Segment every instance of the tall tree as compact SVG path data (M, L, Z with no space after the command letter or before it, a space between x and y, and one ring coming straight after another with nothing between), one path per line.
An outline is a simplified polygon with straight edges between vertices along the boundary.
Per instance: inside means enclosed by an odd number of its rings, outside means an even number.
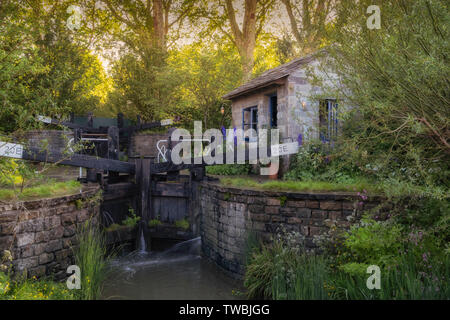
M334 6L338 0L282 0L283 3L289 18L291 29L296 41L300 48L302 55L307 54L318 49L326 33L326 27L333 12Z
M209 20L209 30L218 30L227 36L233 43L236 47L239 53L243 72L243 82L250 80L254 64L254 51L256 46L256 42L262 31L267 18L274 4L275 0L245 0L243 7L243 18L241 12L235 8L232 0L218 0L213 3L205 2L201 9L201 14ZM242 16L242 26L239 25L238 20Z
M158 0L136 1L110 0L102 0L112 17L118 21L122 26L120 30L123 31L123 27L133 32L137 39L136 41L132 41L121 36L117 33L115 35L127 44L131 48L136 49L137 44L143 49L150 49L154 50L156 48L162 51L166 51L167 47L168 36L171 29L182 24L183 20L189 15L194 6L194 1L190 0Z

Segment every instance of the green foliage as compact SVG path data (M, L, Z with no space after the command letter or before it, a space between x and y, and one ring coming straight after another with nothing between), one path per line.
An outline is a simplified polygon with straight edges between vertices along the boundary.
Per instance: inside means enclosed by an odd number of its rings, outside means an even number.
M290 169L284 176L285 180L314 181L330 181L343 184L348 184L357 183L361 181L369 182L371 180L363 176L363 172L350 161L347 161L346 155L342 152L340 144L332 148L326 144L319 142L312 141L303 145L292 162Z
M134 118L139 114L143 121L155 121L168 118L172 118L172 112L178 98L172 94L179 84L180 80L174 69L164 63L164 53L155 49L142 56L130 53L123 55L120 60L116 61L112 69L114 84L114 89L108 97L108 105L115 111L124 113L127 117ZM166 107L161 108L162 104Z
M346 235L346 240L341 248L351 254L347 255L338 253L337 259L305 251L301 245L301 237L294 233L282 233L272 243L254 247L252 254L248 260L244 282L247 298L298 299L349 299L354 300L391 299L447 299L450 292L449 280L450 272L450 258L448 254L444 255L435 254L431 248L436 241L425 239L419 232L411 233L406 238L404 234L399 235L400 229L397 225L379 224L366 220L365 224L355 228ZM366 283L368 276L367 267L372 264L381 264L381 289L368 290ZM398 252L396 258L392 257L392 252ZM400 245L395 244L395 238L399 241ZM336 267L334 259L339 263Z
M281 196L279 197L280 203L280 204L283 208L285 206L287 199L287 197L285 196Z
M0 300L74 300L77 298L74 291L68 289L65 283L57 283L53 281L44 279L40 280L34 279L28 279L14 280L4 273L0 272ZM2 294L1 288L6 288Z
M0 259L0 300L72 300L76 298L74 291L70 291L64 283L57 283L49 279L41 278L43 279L37 280L35 276L31 279L26 277L26 273L12 277L12 263L12 253L8 250L4 250Z
M39 3L26 3L6 0L2 2L0 13L0 95L2 99L2 107L0 111L0 132L9 133L43 126L34 119L37 114L57 116L66 116L69 111L82 112L88 108L93 109L100 103L106 86L101 87L106 80L106 76L98 59L88 51L89 45L80 40L85 33L72 34L66 25L68 1L53 2L45 8Z
M380 191L380 187L362 179L354 183L339 183L315 181L258 181L257 179L247 178L221 178L220 180L223 185L244 188L253 188L263 190L292 191L297 191L301 192L306 191L360 191L365 190L376 193Z
M254 247L253 252L247 263L246 272L244 280L244 284L247 290L247 297L251 299L258 298L283 300L290 299L326 299L328 296L324 284L327 278L328 266L324 257L315 255L311 253L307 253L299 242L300 235L294 232L290 233L284 232L271 244L264 244L259 247Z
M390 221L376 221L372 219L366 218L359 223L352 226L349 232L345 235L345 239L343 244L350 259L357 262L362 263L379 265L381 267L393 265L398 256L403 248L402 237L403 239L402 226L395 224Z
M114 223L110 225L106 228L105 227L105 231L110 232L116 231L119 230L125 226L115 223Z
M43 198L50 197L54 197L72 194L79 192L81 187L79 181L71 180L73 181L59 182L52 182L32 187L25 188L21 191L16 190L12 189L0 189L0 199L8 201L19 200L27 200Z
M205 171L209 174L216 175L247 175L251 172L252 168L251 165L247 164L224 164L222 165L207 166Z
M175 221L175 226L178 228L185 229L183 230L188 230L190 225L188 220L185 218L180 220Z
M287 250L282 250L279 254L275 256L275 275L272 281L272 298L276 300L324 300L328 299L328 293L324 284L329 278L327 260L322 256L304 253L298 254L293 257L283 252Z
M150 219L148 225L149 223L149 227L155 227L162 224L162 222L158 219Z
M133 212L122 221L122 225L129 226L127 227L132 227L136 226L139 221L141 220L141 217L138 216Z
M335 273L332 279L332 289L330 292L332 299L365 300L372 300L376 299L385 300L409 300L440 299L447 300L450 292L449 279L449 273L450 259L447 257L442 264L424 273L417 267L417 263L413 254L400 254L397 266L381 272L381 289L370 290L365 286L368 274L363 275L359 272L341 272Z
M260 250L253 252L247 263L244 281L244 285L246 289L246 294L248 299L269 299L272 295L271 283L274 276L274 260L275 252L265 245Z
M102 284L108 274L108 270L107 265L108 261L111 257L107 252L104 233L100 229L92 220L87 220L77 231L77 238L78 246L74 247L73 249L75 260L75 264L80 267L81 273L81 289L77 293L77 298L84 300L90 300L97 299L101 296Z
M442 188L448 196L449 166L449 128L450 111L448 100L450 67L447 60L449 31L448 26L450 15L447 1L439 0L397 1L391 0L378 2L383 16L381 29L372 30L366 29L367 15L361 14L372 2L367 0L356 3L342 2L336 9L336 21L332 36L336 44L327 50L331 56L329 67L336 73L340 83L337 90L330 89L326 94L341 97L342 105L346 104L358 107L341 113L344 122L342 146L361 170L375 176L380 180L391 179L425 187L429 189Z
M75 201L75 205L77 209L81 209L83 207L83 203L82 199L78 199Z
M240 67L239 56L236 50L228 39L223 38L211 41L202 41L187 45L177 51L172 51L168 59L168 63L176 70L179 77L183 80L175 93L181 97L177 109L177 114L181 115L184 126L189 128L192 127L194 120L201 120L204 128L220 128L222 125L228 128L231 118L231 110L228 102L223 101L221 98L226 92L230 91L237 86L242 75ZM226 112L223 115L219 112L222 106Z

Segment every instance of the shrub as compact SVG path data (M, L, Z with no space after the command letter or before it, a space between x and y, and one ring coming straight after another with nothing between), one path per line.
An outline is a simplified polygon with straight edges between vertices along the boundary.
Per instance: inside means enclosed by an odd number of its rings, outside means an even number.
M367 275L338 272L333 275L331 296L333 299L368 300L376 299L391 300L398 300L413 299L417 300L428 299L447 299L450 293L449 278L450 263L448 258L440 265L430 270L426 273L421 272L416 262L414 254L410 253L399 255L398 264L381 272L381 285L380 289L369 290L366 285Z
M252 170L252 166L249 164L224 164L222 165L207 166L206 168L206 172L210 174L217 175L246 175L250 174Z
M369 264L375 264L381 266L387 266L393 264L404 246L403 242L402 227L390 221L376 221L365 216L360 223L354 225L350 228L349 232L344 235L345 239L343 243L343 253L340 258L345 261Z
M122 221L122 224L129 227L133 227L137 225L141 218L134 213L130 213L132 214L128 216Z

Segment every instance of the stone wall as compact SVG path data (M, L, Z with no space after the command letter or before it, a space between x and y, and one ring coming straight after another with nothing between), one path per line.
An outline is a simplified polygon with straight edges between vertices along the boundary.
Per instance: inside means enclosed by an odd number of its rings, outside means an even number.
M201 218L201 231L203 252L225 270L238 277L242 277L244 273L246 242L250 234L254 234L264 241L270 241L271 237L277 234L282 225L285 229L298 231L304 238L306 246L312 248L316 246L314 239L321 235L325 235L333 225L339 228L348 228L351 222L358 219L362 211L376 206L380 199L375 197L363 203L357 195L348 193L298 193L258 191L224 187L212 182L203 182L198 185L197 209Z
M0 205L0 254L5 250L10 250L13 257L13 272L18 273L26 272L29 277L51 275L58 279L66 277L66 268L73 263L73 257L71 246L76 245L76 228L91 217L98 223L99 211L99 204L89 200L98 192L98 187L89 187L79 194L55 198Z
M21 134L21 135L16 137L20 139L27 141L30 146L39 147L43 147L43 148L47 145L54 150L62 150L66 149L68 144L69 140L73 138L73 131L53 130L31 130Z

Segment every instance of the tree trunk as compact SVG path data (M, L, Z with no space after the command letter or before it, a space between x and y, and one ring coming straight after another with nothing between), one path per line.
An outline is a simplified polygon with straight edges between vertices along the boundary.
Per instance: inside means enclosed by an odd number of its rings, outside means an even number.
M240 55L243 72L243 82L250 80L254 62L254 51L256 44L257 31L256 28L256 22L257 0L245 0L245 8L243 24L243 28L241 32L236 20L235 11L233 7L232 0L226 0L227 15L230 22L232 32L238 51Z
M165 27L164 15L163 2L162 0L153 0L153 24L155 40L158 47L164 51L166 50Z

